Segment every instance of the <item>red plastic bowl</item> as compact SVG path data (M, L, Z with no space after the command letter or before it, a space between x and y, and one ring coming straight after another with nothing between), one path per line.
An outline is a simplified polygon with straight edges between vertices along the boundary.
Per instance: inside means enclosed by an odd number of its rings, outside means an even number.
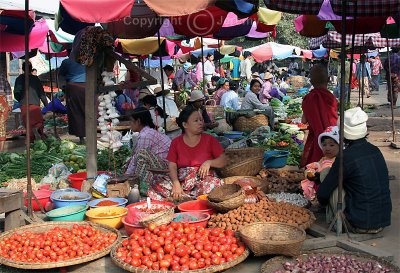
M51 203L50 196L53 191L52 190L42 189L40 190L34 190L33 193L37 198L42 207L45 208L47 203ZM40 207L39 206L33 197L32 198L32 209L35 211L40 211ZM26 197L27 193L25 191L24 196L25 196L24 200L24 204L27 208L28 206L28 200Z
M174 214L174 218L173 221L176 222L185 223L189 223L190 225L197 226L207 227L208 220L210 219L210 214L201 212L181 212L183 213L178 213ZM178 217L181 215L187 215L195 217L199 220L196 221L174 221L176 217Z
M190 201L182 203L179 206L178 204L178 209L182 212L202 212L211 215L215 213L215 210L209 205L207 201L203 200L192 200L194 201Z
M134 232L134 230L139 229L143 229L145 228L141 225L140 224L136 225L127 223L125 220L126 217L123 217L122 220L123 223L127 234L130 235Z
M156 207L161 205L163 206L174 207L175 209L175 204L174 204L170 202L163 201L151 200L151 204L156 206ZM133 203L125 207L129 209L130 207L137 208L147 208L147 203L147 202L145 201L141 202Z
M79 173L75 173L68 176L68 180L70 181L71 185L71 187L76 189L81 190L83 182L87 177L87 172L77 172ZM109 172L103 171L99 171L97 172L98 176L100 174L108 173Z

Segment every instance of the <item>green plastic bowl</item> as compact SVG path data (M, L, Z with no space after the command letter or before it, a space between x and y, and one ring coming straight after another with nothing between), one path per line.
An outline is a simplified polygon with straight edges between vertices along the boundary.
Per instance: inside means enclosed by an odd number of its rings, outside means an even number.
M72 206L67 206L52 210L46 213L46 215L50 220L51 221L83 221L85 217L86 210L90 207L87 205L76 205Z

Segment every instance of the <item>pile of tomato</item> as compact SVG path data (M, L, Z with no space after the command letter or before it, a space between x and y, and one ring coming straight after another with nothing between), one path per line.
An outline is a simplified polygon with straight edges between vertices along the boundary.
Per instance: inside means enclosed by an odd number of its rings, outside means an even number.
M245 250L245 246L239 239L235 237L232 230L224 230L217 228L206 228L198 226L194 226L184 223L172 222L171 224L158 226L151 225L146 229L137 229L131 234L129 239L125 239L117 250L116 255L118 259L135 267L147 269L169 271L167 270L179 271L194 270L222 264L237 259Z
M85 256L99 251L113 244L117 238L117 234L110 232L105 232L95 229L89 225L82 225L74 224L71 229L60 227L55 227L43 233L35 233L30 231L26 231L22 233L15 232L10 236L0 241L0 256L10 260L32 263L40 263L64 261Z

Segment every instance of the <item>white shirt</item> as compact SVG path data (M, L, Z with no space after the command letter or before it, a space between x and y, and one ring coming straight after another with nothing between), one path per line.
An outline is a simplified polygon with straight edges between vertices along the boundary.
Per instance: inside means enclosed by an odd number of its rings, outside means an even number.
M282 81L280 85L280 89L281 88L286 90L290 88L290 86L284 81Z
M251 60L248 58L244 59L246 60L241 61L240 69L240 73L241 77L245 77L249 83L251 80L251 73L252 75L251 69L252 63L251 65Z
M209 60L207 60L204 64L204 72L206 76L215 74L215 67L214 63Z
M177 106L175 102L171 98L167 97L165 97L165 109L164 110L168 116L173 117L178 117L179 115L179 111ZM157 103L162 109L163 107L163 100L162 96L158 96L157 99Z
M224 106L225 109L229 108L230 109L237 110L240 108L239 105L239 99L238 95L235 91L231 90L225 92L222 97L221 100L220 105Z

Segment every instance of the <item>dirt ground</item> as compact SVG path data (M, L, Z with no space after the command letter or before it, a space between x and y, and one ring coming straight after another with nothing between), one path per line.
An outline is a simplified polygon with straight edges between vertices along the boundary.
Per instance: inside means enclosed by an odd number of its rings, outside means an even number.
M400 266L400 189L400 149L395 149L390 146L392 139L392 130L391 111L387 103L386 96L386 91L382 85L380 93L374 92L370 98L364 98L364 105L372 105L374 109L369 114L368 126L369 132L369 141L379 147L385 158L389 169L391 195L393 207L392 216L392 225L384 229L382 233L383 238L376 239L363 242L367 246L388 252L392 254L394 263ZM111 273L121 273L126 271L115 266L109 257L106 257L83 265L68 267L65 272L84 273L88 272ZM226 271L230 273L237 272L242 272L251 273L260 272L260 267L267 259L267 257L254 257L250 256L246 261L235 267ZM400 108L398 106L394 111L397 142L400 142ZM13 143L8 143L9 150L22 150L23 140L19 139ZM18 270L0 266L0 273L4 272L33 272L32 270ZM352 102L354 106L358 104L358 97L356 92L352 92ZM61 272L55 269L53 270L35 270L34 272L42 272L44 273Z

